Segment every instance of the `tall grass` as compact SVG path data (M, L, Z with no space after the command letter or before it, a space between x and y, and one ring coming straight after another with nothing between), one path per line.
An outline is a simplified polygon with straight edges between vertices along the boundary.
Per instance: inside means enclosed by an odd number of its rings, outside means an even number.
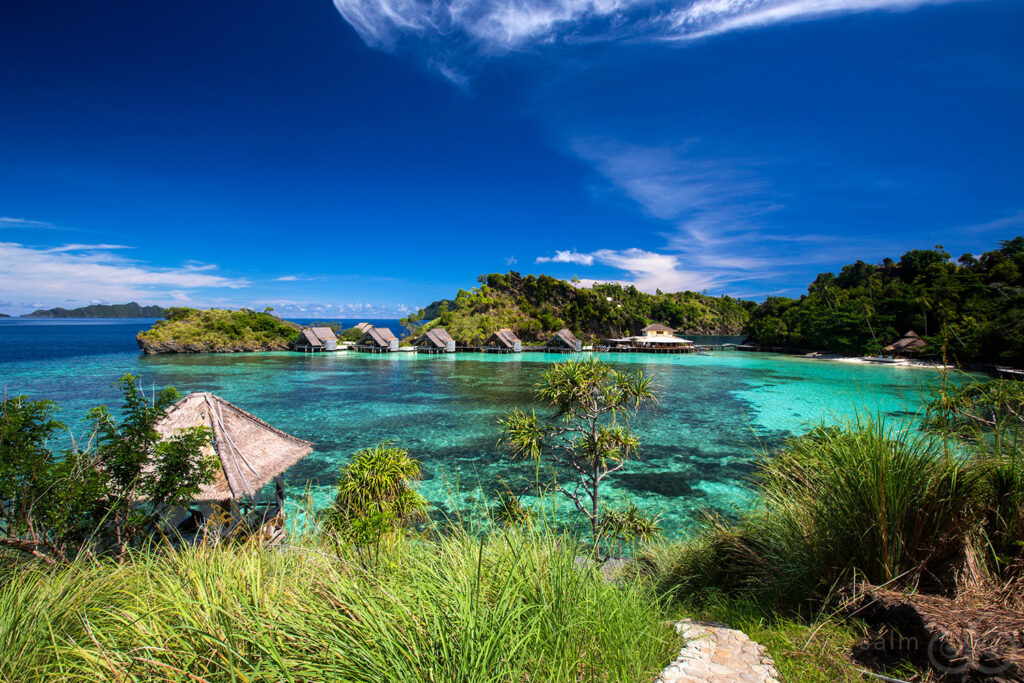
M823 427L787 442L784 448L761 459L756 480L761 506L732 524L710 515L696 537L668 552L648 555L648 564L653 568L663 590L692 591L707 587L759 595L771 602L790 606L825 597L833 587L857 574L872 582L883 583L900 577L943 585L952 574L978 518L978 498L983 488L980 470L965 459L953 455L939 436L867 419L840 427Z
M633 681L653 678L678 644L649 586L639 582L610 584L594 569L577 563L578 544L548 532L522 535L514 531L478 539L459 533L431 542L397 538L385 543L371 567L322 539L296 544L283 551L248 546L231 549L202 547L133 556L125 564L81 563L57 570L9 571L0 590L0 676L5 681L61 680L174 681Z

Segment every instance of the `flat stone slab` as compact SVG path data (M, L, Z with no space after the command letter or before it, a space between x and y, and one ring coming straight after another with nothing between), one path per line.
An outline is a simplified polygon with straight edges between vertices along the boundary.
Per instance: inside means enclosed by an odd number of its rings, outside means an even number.
M747 635L724 624L713 622L698 622L685 619L675 624L677 631L686 641L677 658L661 672L654 683L780 683L781 679L773 661L763 646L750 639Z

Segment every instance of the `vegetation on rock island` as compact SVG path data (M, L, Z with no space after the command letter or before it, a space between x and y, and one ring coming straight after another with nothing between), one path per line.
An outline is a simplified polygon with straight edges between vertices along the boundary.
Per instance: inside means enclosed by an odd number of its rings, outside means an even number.
M1017 237L976 258L966 253L955 262L943 248L907 251L897 262L888 258L876 265L860 261L843 267L838 274L826 273L819 275L801 298L769 297L753 311L742 332L763 345L828 351L851 355L874 354L912 329L929 343L919 354L925 358L987 363L1024 364L1024 237Z
M437 302L402 320L404 326L418 334L436 326L442 326L460 343L481 344L497 329L508 328L525 341L545 340L559 329L567 327L583 339L593 340L634 334L652 322L659 322L692 334L739 334L755 304L726 296L716 297L694 292L646 294L633 287L616 284L598 284L585 288L545 275L524 277L514 271L504 274L481 275L478 279L481 285L468 291L460 290L454 300Z
M157 322L153 327L138 334L137 339L140 348L147 354L168 353L210 353L287 350L291 349L299 333L297 325L274 316L270 307L262 312L245 309L238 310L212 309L170 308L165 319Z

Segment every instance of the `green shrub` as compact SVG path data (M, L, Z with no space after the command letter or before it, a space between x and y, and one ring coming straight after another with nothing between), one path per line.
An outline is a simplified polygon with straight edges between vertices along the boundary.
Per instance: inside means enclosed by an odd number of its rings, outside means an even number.
M841 427L821 427L804 436L792 439L779 451L762 458L756 480L760 498L759 508L732 522L709 516L696 538L677 547L674 560L657 568L662 590L698 590L709 586L731 592L753 593L778 604L793 606L824 597L835 585L850 579L855 571L870 582L883 583L901 577L933 584L949 581L977 520L978 495L983 488L979 471L952 455L941 438L905 427L889 428L881 422L865 421Z

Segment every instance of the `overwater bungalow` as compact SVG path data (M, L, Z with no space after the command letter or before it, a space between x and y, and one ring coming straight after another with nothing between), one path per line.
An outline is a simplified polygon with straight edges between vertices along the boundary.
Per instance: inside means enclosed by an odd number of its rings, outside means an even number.
M282 515L285 492L283 477L285 471L308 455L313 449L312 443L290 435L270 425L244 410L217 396L206 392L197 392L188 395L178 401L155 427L163 438L173 437L182 430L197 427L205 427L212 433L211 442L204 449L204 454L217 460L218 466L213 482L201 486L191 510L181 510L169 517L184 531L212 531L206 523L220 515L225 523L214 531L221 536L231 535L242 522L263 533L271 542L281 540L285 534ZM262 500L261 491L272 481L276 484L273 499Z
M338 338L331 327L308 327L302 329L299 338L296 340L294 348L300 351L314 352L321 351L337 351Z
M604 343L609 351L623 351L661 353L686 353L694 351L695 347L692 341L674 335L675 329L659 324L653 324L643 328L641 335L628 337L605 339Z
M484 347L484 352L505 353L518 353L522 351L521 341L509 328L503 328L492 334L485 342Z
M363 335L357 343L355 347L357 351L378 353L383 352L390 352L398 350L398 339L389 328L379 328L372 325L364 329Z
M582 351L582 343L568 328L563 328L557 332L548 340L544 346L545 350L549 352L559 352L563 353L578 352Z
M927 346L927 342L922 339L912 330L906 333L898 340L882 349L883 353L902 357L914 355L922 349Z
M447 332L444 328L436 327L429 330L414 341L413 343L418 353L451 353L455 351L455 341Z

